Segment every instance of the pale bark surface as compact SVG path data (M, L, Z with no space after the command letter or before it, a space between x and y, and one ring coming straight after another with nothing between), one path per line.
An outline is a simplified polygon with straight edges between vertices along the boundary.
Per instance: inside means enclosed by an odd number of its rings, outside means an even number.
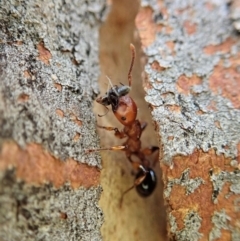
M99 155L86 155L84 150L88 147L98 146L94 115L91 111L92 101L98 92L97 79L99 74L98 51L98 34L105 8L105 1L9 1L1 0L0 5L0 123L1 128L0 135L1 146L0 163L0 239L5 241L16 240L101 240L100 228L103 221L102 212L98 205L101 189L99 185L99 169L101 165Z
M106 111L96 105L95 115L91 112L92 102L98 93L97 80L99 74L98 51L99 41L98 37L99 25L105 13L105 1L30 1L22 2L1 0L0 5L0 123L1 127L0 138L1 143L0 164L0 240L101 240L100 229L103 222L101 207L106 218L101 230L104 240L149 240L165 240L165 213L162 196L161 172L157 165L152 165L158 176L158 186L152 196L143 200L134 189L125 198L121 208L119 204L122 193L134 183L131 166L123 153L103 152L103 169L100 181L100 171L101 165L98 153L85 154L85 149L98 147L95 116ZM239 168L240 136L240 105L239 92L240 38L236 33L238 17L233 19L231 6L224 1L142 1L139 11L137 1L116 1L112 3L110 15L101 30L100 51L101 70L100 85L101 93L105 93L108 84L105 75L109 76L115 84L126 83L130 59L129 43L135 43L137 50L137 57L134 69L131 95L138 105L138 119L149 124L142 137L142 146L157 145L155 133L144 97L141 80L141 47L146 56L144 88L147 94L145 99L151 106L155 129L158 133L161 147L160 158L164 184L164 197L167 208L169 238L173 240L240 240L239 220L240 178ZM101 146L120 145L123 141L116 139L112 134L100 130ZM122 127L110 111L106 116L96 119L100 125ZM101 191L100 182L104 190L98 206ZM134 28L134 18L138 31Z
M239 206L240 194L240 161L239 157L240 135L240 70L240 38L235 29L230 16L230 6L227 1L142 1L142 7L137 16L136 23L142 43L142 47L147 58L147 63L145 68L146 76L145 89L147 93L145 99L152 107L152 116L158 127L162 145L161 167L163 172L164 190L164 198L167 204L168 232L171 239L181 241L192 240L240 240L240 234L239 220L240 216Z

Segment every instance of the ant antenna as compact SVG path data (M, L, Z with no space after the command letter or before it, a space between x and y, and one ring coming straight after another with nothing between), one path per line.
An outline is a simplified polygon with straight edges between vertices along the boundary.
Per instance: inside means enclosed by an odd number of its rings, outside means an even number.
M107 114L109 111L108 107L104 105L103 105L107 110L107 112L106 113L102 115L98 114L99 117L103 117L103 116L107 115ZM101 104L101 103L100 102L100 104Z
M132 52L132 58L129 71L128 74L129 87L131 87L132 79L132 73L131 75L132 71L132 70L135 58L136 53L135 48L136 47L132 44L130 44L130 48Z

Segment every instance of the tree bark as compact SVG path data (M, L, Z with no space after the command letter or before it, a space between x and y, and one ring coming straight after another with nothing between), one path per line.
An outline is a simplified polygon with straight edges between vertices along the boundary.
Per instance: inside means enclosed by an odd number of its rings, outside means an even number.
M100 24L105 13L106 6L104 1L14 1L1 0L0 5L0 110L1 140L0 169L0 240L101 240L100 228L103 222L102 212L98 204L101 192L99 181L101 165L99 155L85 155L85 149L90 146L98 147L94 115L91 111L92 101L98 92L97 79L99 74L98 59L98 33Z
M100 228L103 222L102 208L105 218L101 231L104 240L165 240L165 210L163 206L162 192L167 207L168 225L168 236L172 240L240 240L239 224L240 146L240 111L239 86L240 40L237 34L239 17L233 17L233 6L238 6L236 2L230 6L224 1L169 1L142 1L140 10L137 1L112 1L110 14L100 31L100 52L98 52L99 39L98 34L100 24L105 14L105 1L32 1L22 2L1 0L0 5L0 123L1 127L0 138L0 240L101 240ZM105 113L98 105L94 105L94 115L91 110L92 103L98 93L97 79L99 75L98 53L100 53L100 67L102 73L99 80L101 93L105 93L107 88L106 74L116 84L127 84L127 74L131 58L129 47L131 41L137 47L137 56L134 68L132 89L130 94L138 106L138 119L149 124L142 137L142 146L157 145L157 141L154 137L156 129L159 136L160 163L163 174L164 190L161 181L161 171L156 164L154 168L158 177L157 189L150 198L143 199L133 190L126 195L120 208L119 201L123 192L133 184L134 178L124 153L103 152L103 170L100 177L101 162L98 153L85 154L85 149L98 147L95 115ZM109 146L122 144L112 134L100 130L101 146ZM122 127L109 112L106 116L96 119L99 125ZM151 106L152 118L148 113L141 82L142 64L145 63L144 89L146 93L145 99ZM101 192L100 182L104 191L98 204ZM153 116L154 126L150 127Z
M147 94L145 99L151 105L153 118L159 130L162 146L161 168L163 172L164 190L164 198L167 205L168 227L168 235L173 240L240 240L240 234L239 222L240 216L239 208L240 192L240 160L239 156L240 148L240 86L240 74L239 70L240 58L240 38L236 33L230 17L230 8L226 1L189 1L170 1L166 2L142 1L142 7L136 18L136 25L140 35L143 50L146 55L147 63L145 67L146 77L145 89Z

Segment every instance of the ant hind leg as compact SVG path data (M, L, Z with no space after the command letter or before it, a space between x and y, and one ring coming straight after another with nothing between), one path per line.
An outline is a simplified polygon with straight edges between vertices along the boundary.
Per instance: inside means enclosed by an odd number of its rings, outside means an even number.
M123 200L125 195L134 188L142 184L147 176L147 175L149 171L142 166L143 165L138 164L138 167L140 170L141 174L137 176L137 178L135 180L133 185L129 188L123 192L120 200L120 207L122 206ZM136 164L137 166L137 163L135 163Z

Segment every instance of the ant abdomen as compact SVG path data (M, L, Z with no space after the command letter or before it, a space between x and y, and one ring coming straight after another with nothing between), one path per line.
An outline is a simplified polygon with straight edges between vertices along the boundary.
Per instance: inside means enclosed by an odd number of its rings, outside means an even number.
M147 197L151 195L153 192L156 186L157 182L157 178L155 173L151 168L147 168L146 171L148 171L144 180L143 181L143 182L136 186L136 189L139 195L143 197ZM136 179L144 175L144 174L143 170L141 170L137 173L136 178Z

